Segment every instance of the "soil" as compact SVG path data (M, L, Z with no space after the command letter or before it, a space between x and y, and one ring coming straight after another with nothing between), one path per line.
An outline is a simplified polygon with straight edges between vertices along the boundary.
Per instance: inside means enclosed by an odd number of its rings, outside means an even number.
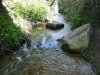
M81 54L85 59L91 63L96 70L98 75L100 75L100 26L93 26L93 33L91 37L89 47L83 52Z

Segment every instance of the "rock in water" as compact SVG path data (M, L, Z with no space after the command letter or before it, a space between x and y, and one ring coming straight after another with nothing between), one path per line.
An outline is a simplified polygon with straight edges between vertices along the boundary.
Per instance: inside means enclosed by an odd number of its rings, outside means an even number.
M87 48L90 41L90 37L92 33L92 26L90 24L87 24L83 25L74 30L70 33L67 35L63 37L61 43L62 43L62 47L65 51L65 49L71 51L76 52L80 52Z
M32 42L31 37L31 35L29 34L28 33L27 38L26 42L27 40L27 45L30 46L31 46L31 40Z
M47 23L46 26L46 28L53 30L58 30L63 28L64 26L64 24L58 23Z

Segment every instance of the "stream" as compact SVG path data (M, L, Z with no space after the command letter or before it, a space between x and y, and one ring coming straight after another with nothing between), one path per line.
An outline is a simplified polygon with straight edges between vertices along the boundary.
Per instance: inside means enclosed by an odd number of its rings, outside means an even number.
M31 37L31 43L30 47L27 43L27 42L17 51L13 52L11 57L9 58L5 57L1 59L0 60L0 75L96 75L96 74L93 69L92 65L86 61L78 54L71 54L66 51L61 49L61 44L56 40L61 38L66 35L71 31L69 23L68 23L64 20L64 16L58 12L58 6L56 3L53 10L54 15L53 17L53 21L56 22L62 23L64 24L64 28L60 30L55 30L53 31L45 28L45 24L38 25L38 26L33 29L32 33L30 39Z

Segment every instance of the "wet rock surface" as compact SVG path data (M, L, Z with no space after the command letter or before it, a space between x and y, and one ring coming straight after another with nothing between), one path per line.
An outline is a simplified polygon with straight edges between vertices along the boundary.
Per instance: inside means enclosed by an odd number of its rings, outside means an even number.
M46 28L53 30L58 30L64 28L64 24L60 23L47 23L46 26Z
M93 35L91 37L90 43L88 48L84 51L80 54L88 61L91 62L96 69L98 73L98 75L100 75L100 26L94 26L93 29Z

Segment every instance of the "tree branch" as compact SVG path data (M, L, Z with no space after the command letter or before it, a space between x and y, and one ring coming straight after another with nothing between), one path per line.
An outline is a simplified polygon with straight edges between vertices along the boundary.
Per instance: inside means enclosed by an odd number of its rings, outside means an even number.
M53 2L48 6L52 6L54 4L55 0L53 0Z

